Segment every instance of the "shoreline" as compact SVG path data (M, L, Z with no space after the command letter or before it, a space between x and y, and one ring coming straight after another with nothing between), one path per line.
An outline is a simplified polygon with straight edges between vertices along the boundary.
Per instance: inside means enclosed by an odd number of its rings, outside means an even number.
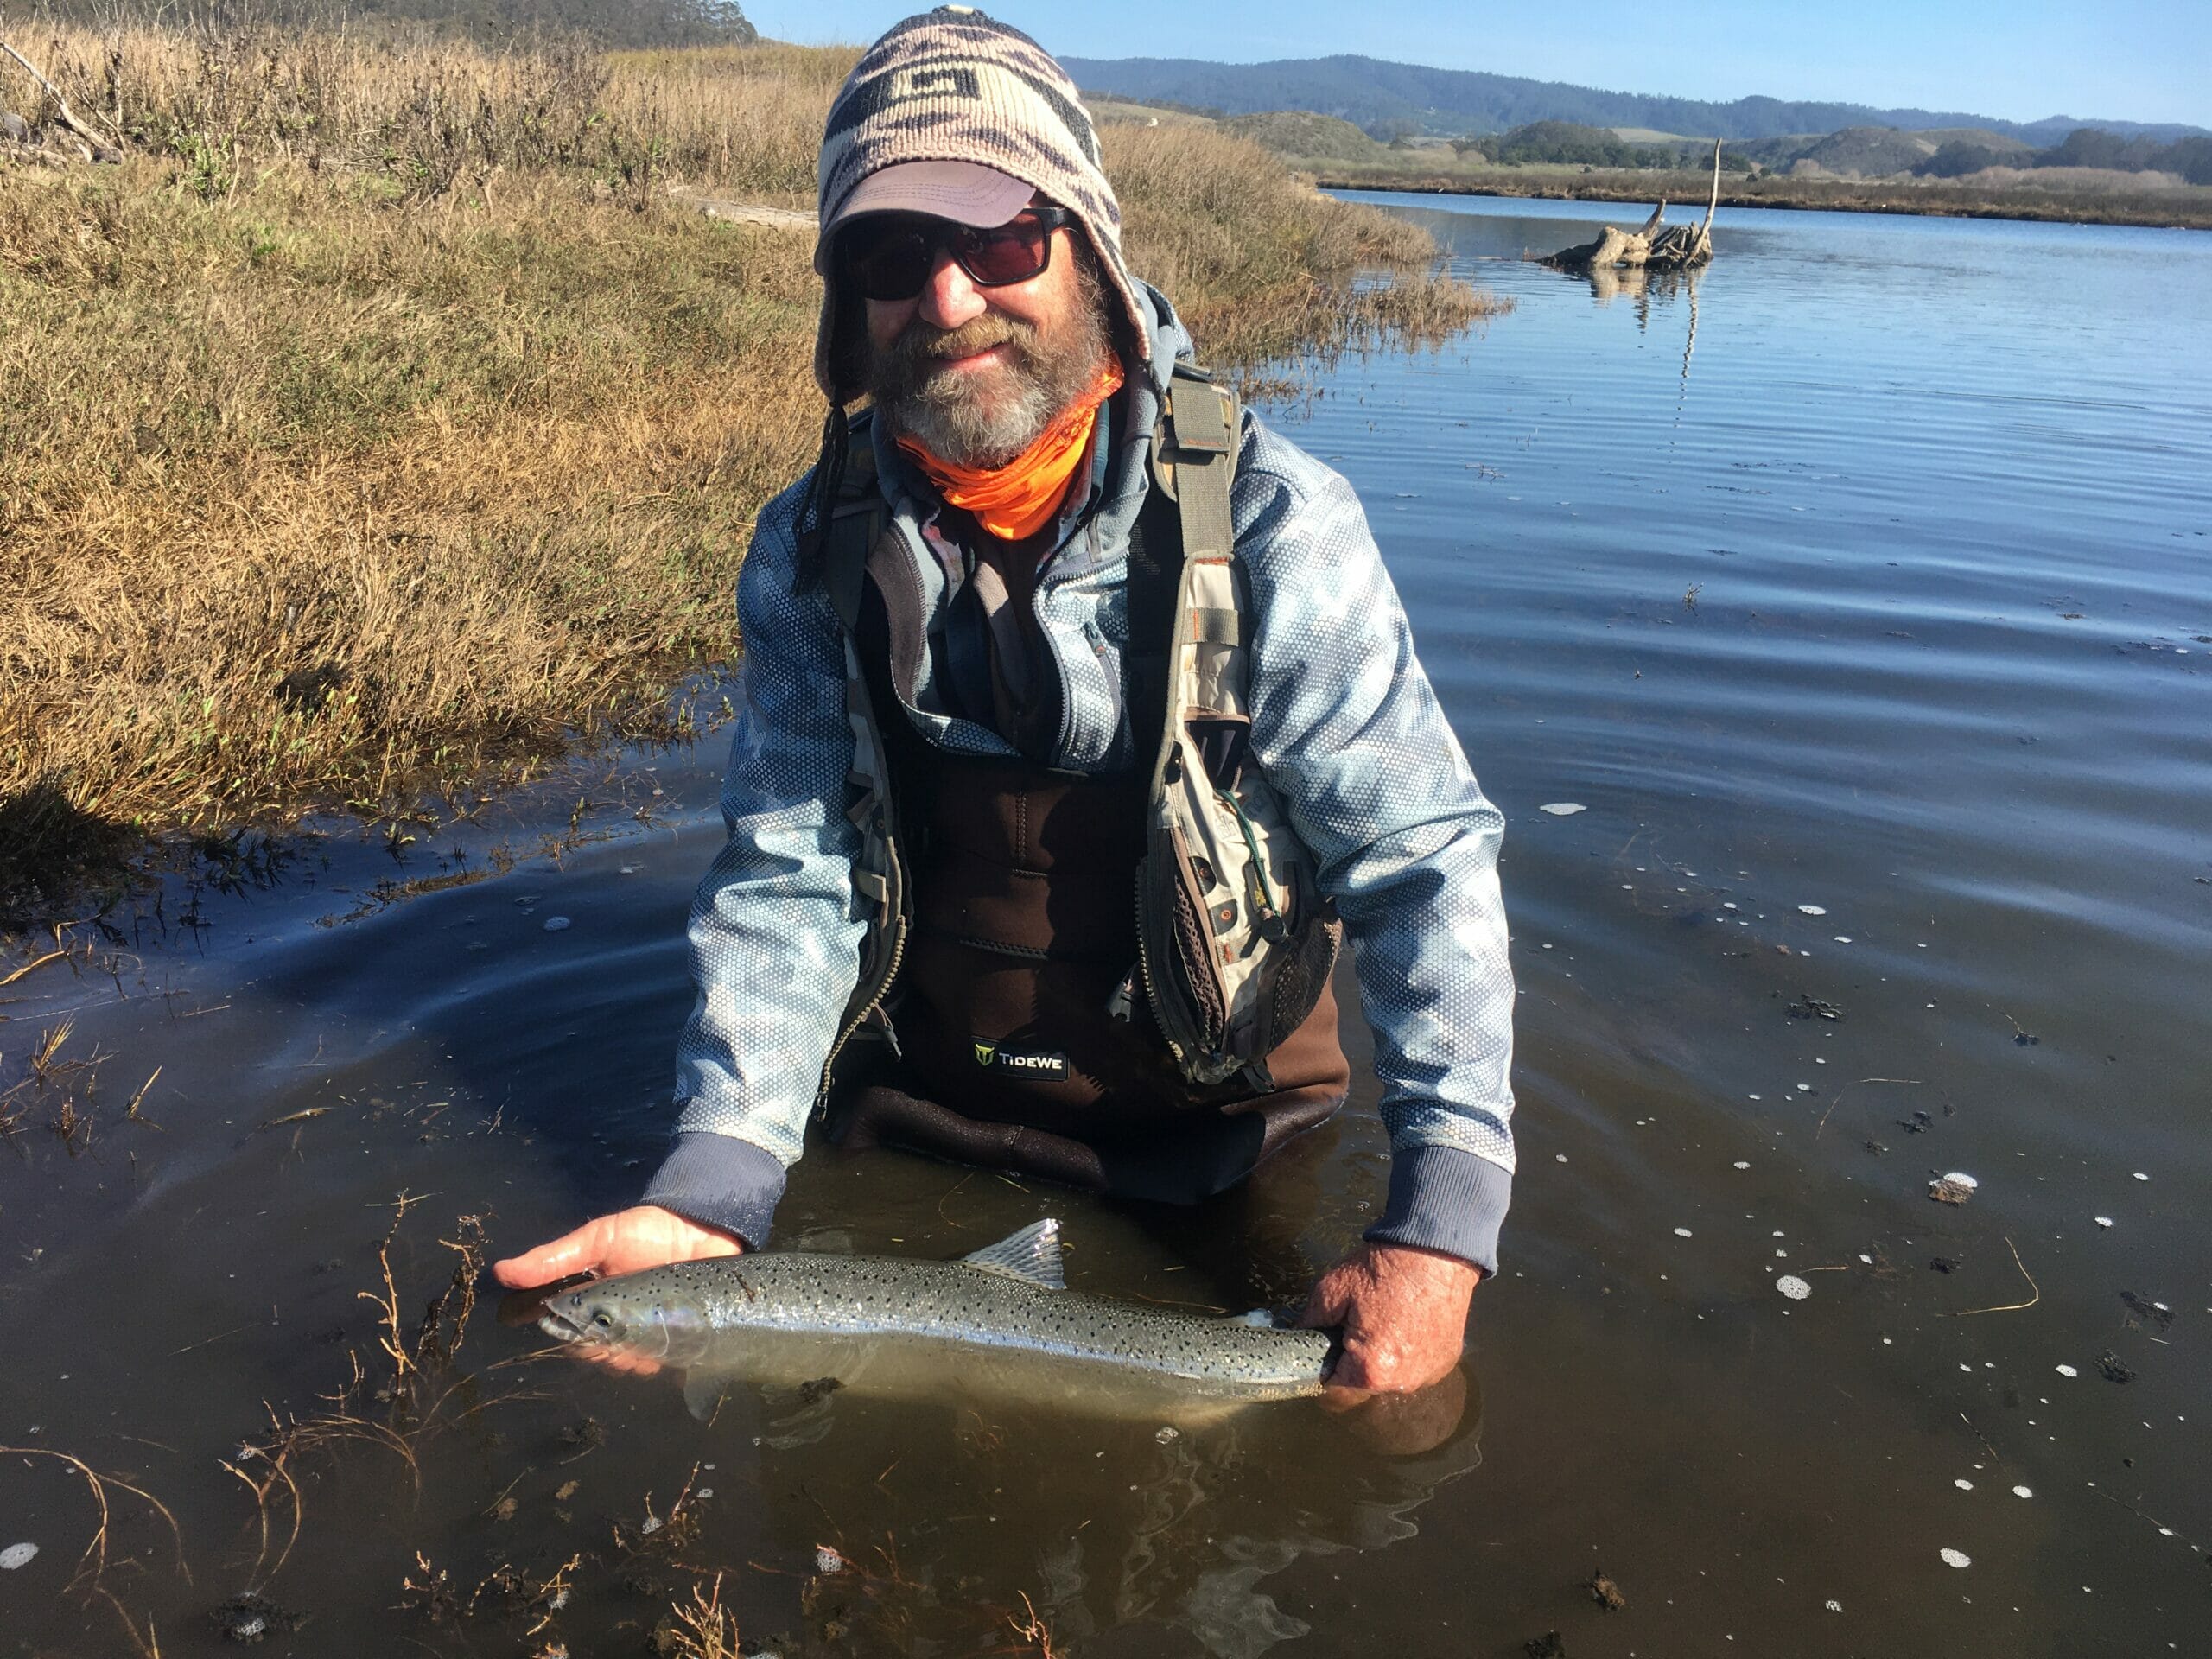
M1724 182L1719 205L1736 207L1896 215L1908 217L2007 220L2027 223L2090 224L2145 229L2212 230L2212 194L2177 215L2147 200L2141 210L2053 200L1915 200L1912 188L1870 195L1873 187L1853 187L1828 195L1820 188L1800 184L1774 194L1732 189ZM1710 186L1673 174L1654 175L1633 181L1610 179L1573 184L1494 179L1460 181L1417 175L1362 178L1345 169L1327 169L1294 162L1313 175L1318 188L1421 194L1640 204L1659 200L1700 207Z

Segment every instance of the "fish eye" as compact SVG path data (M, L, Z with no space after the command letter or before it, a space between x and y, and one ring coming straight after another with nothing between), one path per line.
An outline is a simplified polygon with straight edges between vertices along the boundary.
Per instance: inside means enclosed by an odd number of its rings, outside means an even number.
M611 1329L613 1322L609 1313L602 1308L593 1315L593 1323L603 1329Z

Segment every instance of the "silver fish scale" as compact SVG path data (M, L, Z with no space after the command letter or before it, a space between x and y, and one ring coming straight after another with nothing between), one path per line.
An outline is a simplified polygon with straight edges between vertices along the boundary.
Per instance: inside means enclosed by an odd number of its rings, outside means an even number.
M1158 1310L1041 1286L968 1265L792 1252L771 1253L671 1266L608 1283L601 1295L622 1289L645 1301L664 1294L696 1302L715 1326L854 1337L910 1337L1028 1351L1244 1390L1290 1393L1317 1391L1332 1344L1320 1331L1264 1328L1236 1319Z

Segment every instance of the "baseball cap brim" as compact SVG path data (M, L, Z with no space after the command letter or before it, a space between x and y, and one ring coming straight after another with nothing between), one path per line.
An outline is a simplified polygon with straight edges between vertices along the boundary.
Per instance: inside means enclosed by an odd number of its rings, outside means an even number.
M969 162L944 160L895 163L872 173L854 188L821 230L816 260L818 267L836 229L861 215L893 213L922 213L976 227L996 226L1010 221L1036 194L1032 184L987 166Z

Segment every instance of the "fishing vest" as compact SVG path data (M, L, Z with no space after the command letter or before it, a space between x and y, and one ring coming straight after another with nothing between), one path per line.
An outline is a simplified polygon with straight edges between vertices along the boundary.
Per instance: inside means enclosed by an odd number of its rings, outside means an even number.
M919 677L922 595L877 482L867 411L855 420L847 471L822 530L813 564L841 621L854 754L846 810L861 836L851 876L868 926L860 974L822 1077L823 1108L847 1046L863 1033L880 1039L892 1060L842 1105L845 1143L889 1140L1087 1186L1149 1197L1192 1198L1231 1184L1284 1140L1333 1112L1349 1082L1330 984L1342 931L1278 798L1251 756L1247 582L1236 557L1230 493L1239 423L1236 398L1198 369L1178 364L1151 442L1149 489L1129 538L1123 702L1141 763L1119 773L1082 775L1014 758L958 756L929 743L905 715L898 690Z

